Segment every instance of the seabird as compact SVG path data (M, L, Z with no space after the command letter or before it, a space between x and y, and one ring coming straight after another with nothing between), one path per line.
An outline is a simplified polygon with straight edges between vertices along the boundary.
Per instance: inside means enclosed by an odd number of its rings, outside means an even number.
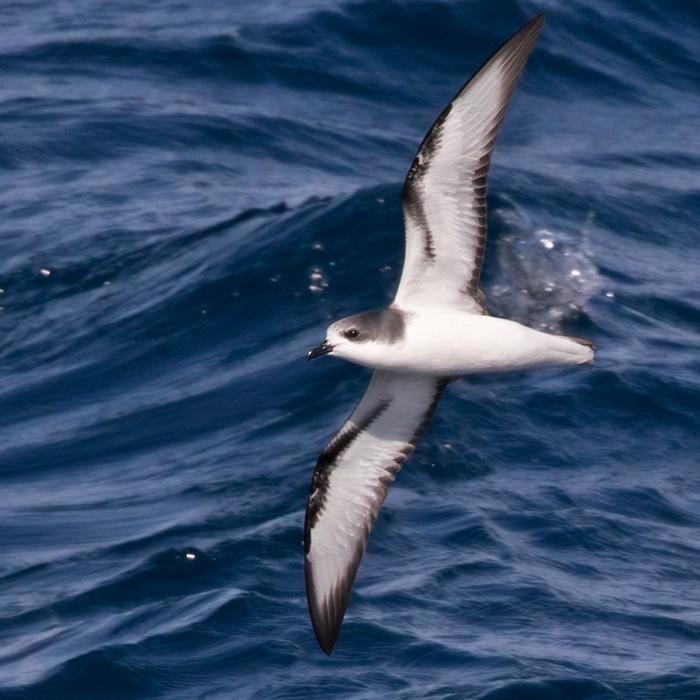
M313 628L321 648L329 656L335 646L356 574L376 517L392 482L424 431L449 381L477 372L515 371L541 367L587 364L593 360L595 348L586 340L543 333L507 319L488 316L479 281L487 231L486 184L494 143L518 79L541 31L543 13L524 25L478 69L439 116L423 140L409 170L401 193L406 244L404 265L396 296L388 308L361 313L330 324L325 341L307 354L309 359L330 354L375 370L361 402L320 454L312 479L306 510L304 535L306 592Z

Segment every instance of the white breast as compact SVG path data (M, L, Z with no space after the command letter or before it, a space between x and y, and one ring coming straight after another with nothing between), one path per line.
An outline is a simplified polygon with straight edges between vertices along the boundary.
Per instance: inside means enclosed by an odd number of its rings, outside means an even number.
M543 333L509 320L439 308L418 310L410 316L403 342L390 349L386 356L386 368L392 367L397 371L408 371L439 376L456 376L484 372L516 371L541 367L583 364L592 360L594 352L591 347L571 338Z

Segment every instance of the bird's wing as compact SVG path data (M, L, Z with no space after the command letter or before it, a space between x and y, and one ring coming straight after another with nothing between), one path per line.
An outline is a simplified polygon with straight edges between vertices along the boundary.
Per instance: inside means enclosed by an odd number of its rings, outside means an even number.
M335 644L349 600L351 589L375 519L397 472L410 454L430 419L448 379L375 371L363 398L351 416L320 454L312 480L306 511L304 544L305 548L305 573L307 597L313 627L320 645L329 655Z
M409 308L417 303L457 304L478 313L485 313L483 298L478 288L487 230L486 207L486 181L495 140L517 82L541 30L544 16L540 14L526 24L495 52L461 89L435 122L425 137L409 170L402 191L402 201L406 234L406 248L404 266L395 301L400 307Z

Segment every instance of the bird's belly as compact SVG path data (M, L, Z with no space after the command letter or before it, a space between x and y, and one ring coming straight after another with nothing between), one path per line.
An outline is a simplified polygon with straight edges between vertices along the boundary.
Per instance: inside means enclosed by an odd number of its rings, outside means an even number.
M592 360L593 349L567 337L543 333L509 320L470 314L460 317L428 317L409 326L403 343L397 347L387 366L400 371L415 372L440 376L455 376L475 373L515 371L539 367L583 364Z

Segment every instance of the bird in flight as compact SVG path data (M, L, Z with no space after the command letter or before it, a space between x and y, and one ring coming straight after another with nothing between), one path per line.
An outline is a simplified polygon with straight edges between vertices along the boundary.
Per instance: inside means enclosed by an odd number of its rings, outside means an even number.
M488 316L479 281L487 231L486 198L487 176L494 144L516 85L542 28L542 13L524 25L480 67L438 117L423 140L410 167L401 194L405 228L405 260L396 296L387 308L365 312L331 323L323 343L308 353L308 360L328 354L374 369L370 384L354 412L321 452L314 470L306 510L304 536L306 593L313 627L322 650L329 656L336 643L358 568L379 510L396 475L422 435L448 383L464 375L591 363L595 350L591 343L580 339L543 333L507 319Z

